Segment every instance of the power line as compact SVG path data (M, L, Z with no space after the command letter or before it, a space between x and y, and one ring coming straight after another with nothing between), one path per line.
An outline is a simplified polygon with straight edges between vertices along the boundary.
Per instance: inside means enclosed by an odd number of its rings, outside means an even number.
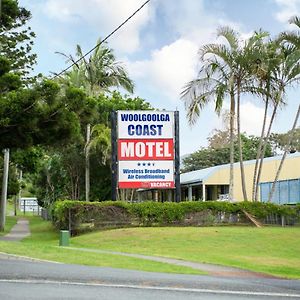
M61 71L60 73L56 74L55 75L52 79L54 79L59 76L66 72L68 70L84 58L98 47L105 42L115 33L122 27L133 17L146 5L152 0L147 0L131 15L123 22L108 35L101 41L97 44L90 50L87 52L81 57L75 61L69 66Z

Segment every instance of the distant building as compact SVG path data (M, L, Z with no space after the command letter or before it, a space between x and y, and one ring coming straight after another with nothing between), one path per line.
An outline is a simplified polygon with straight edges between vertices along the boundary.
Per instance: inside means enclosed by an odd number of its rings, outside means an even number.
M189 201L194 200L206 201L213 200L227 200L229 191L229 179L230 165L226 164L200 170L184 173L180 175L181 189L181 200ZM283 165L272 201L273 203L284 204L289 204L300 203L300 152L287 155ZM259 201L267 201L269 192L281 160L281 156L265 158L264 160L259 189ZM252 197L252 189L255 160L244 161L247 196L250 201ZM240 163L234 163L234 188L233 201L240 201L243 199L241 183L240 168Z
M20 211L24 212L32 212L34 215L35 213L39 215L41 210L41 208L38 204L38 202L36 197L21 197L19 203L19 207Z

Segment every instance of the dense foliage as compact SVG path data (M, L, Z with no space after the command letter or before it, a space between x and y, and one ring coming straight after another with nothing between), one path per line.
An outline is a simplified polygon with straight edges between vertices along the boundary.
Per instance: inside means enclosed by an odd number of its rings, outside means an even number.
M206 168L218 165L227 164L230 162L230 149L229 140L225 138L229 136L228 131L216 131L212 136L208 138L209 144L208 148L202 148L184 158L183 161L182 172L187 172ZM245 160L249 160L256 159L257 152L257 148L259 144L259 138L254 136L247 136L246 134L242 134L241 137L243 145L243 156ZM235 143L235 150L234 161L237 162L239 161L238 148L237 140ZM266 149L265 156L268 157L272 156L271 146L268 142Z
M90 109L86 97L81 91L69 91L65 94L61 94L59 87L56 83L46 80L30 89L20 89L0 95L1 106L0 109L0 136L1 134L0 148L23 149L35 145L56 145L61 142L65 143L79 134L80 128L80 116ZM75 95L78 96L78 92L80 96L76 98Z
M288 133L272 133L270 137L270 140L275 151L280 152L284 151L285 148L288 142L291 132L291 131L286 132ZM290 146L289 151L290 152L292 153L296 151L300 152L300 128L296 128L294 132L294 137L292 141Z
M45 152L45 154L34 177L35 192L42 206L47 206L58 199L64 198L77 200L84 199L85 193L85 159L84 150L85 148L84 135L85 122L81 127L79 138L71 140L66 144L59 145L54 148L48 148ZM103 201L111 197L111 183L110 150L111 146L110 133L110 115L113 110L130 110L135 109L139 110L152 109L150 105L142 99L138 97L123 96L118 92L114 92L110 95L105 95L101 94L97 97L90 98L94 104L93 109L94 113L90 121L96 125L92 127L90 155L90 161L92 162L90 166L91 184L90 197L91 201ZM87 99L83 98L83 105Z
M280 206L266 203L255 203L247 202L233 203L212 201L202 202L182 202L178 203L170 202L154 202L132 203L107 201L99 203L95 202L69 201L59 201L54 204L52 211L53 222L57 228L64 229L69 229L70 225L74 235L81 230L90 230L108 227L133 226L153 226L190 225L194 226L235 223L249 223L242 211L246 211L254 216L263 222L268 216L275 215L279 217L284 216L292 222L299 221L299 207Z
M30 27L26 27L26 23L31 17L31 12L18 5L18 1L12 0L1 0L1 7L0 30L0 56L5 58L10 62L12 70L21 76L25 83L34 81L29 77L29 73L32 69L36 61L36 54L32 53L31 52L33 44L33 39L35 38L35 34Z

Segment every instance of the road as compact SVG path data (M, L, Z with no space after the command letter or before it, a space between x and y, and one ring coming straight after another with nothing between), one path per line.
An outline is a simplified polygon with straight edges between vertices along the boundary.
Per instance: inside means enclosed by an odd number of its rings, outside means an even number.
M70 265L46 262L40 262L22 259L0 256L0 299L6 300L13 299L32 300L37 299L41 300L48 299L78 299L83 300L87 299L150 300L176 300L185 299L189 300L196 299L206 300L215 299L225 300L246 299L300 299L300 281L265 278L241 278L171 274L146 272L118 269Z

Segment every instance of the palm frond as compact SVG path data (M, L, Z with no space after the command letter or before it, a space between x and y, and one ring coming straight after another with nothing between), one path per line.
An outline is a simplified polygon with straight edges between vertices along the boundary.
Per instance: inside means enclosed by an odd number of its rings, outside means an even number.
M300 29L300 18L298 16L294 16L290 18L289 23L292 24L293 24L299 27Z
M78 87L83 87L89 95L97 96L99 93L108 92L111 87L123 87L127 92L132 93L134 89L134 83L129 77L127 72L122 63L116 61L113 50L108 47L106 43L101 43L100 38L97 43L98 45L88 58L84 57L81 47L77 44L76 51L76 56L82 60L65 75L66 80L72 79L72 84ZM73 64L77 61L70 55L61 54L67 57Z
M213 57L217 57L221 59L225 62L230 63L232 60L232 55L230 51L225 45L221 44L208 44L206 45L205 45L199 49L200 59L203 60L206 55L212 55Z
M217 30L217 36L220 37L224 37L229 44L231 49L235 51L239 48L239 40L240 36L238 32L237 32L233 29L227 26L222 26L224 27L219 27Z

